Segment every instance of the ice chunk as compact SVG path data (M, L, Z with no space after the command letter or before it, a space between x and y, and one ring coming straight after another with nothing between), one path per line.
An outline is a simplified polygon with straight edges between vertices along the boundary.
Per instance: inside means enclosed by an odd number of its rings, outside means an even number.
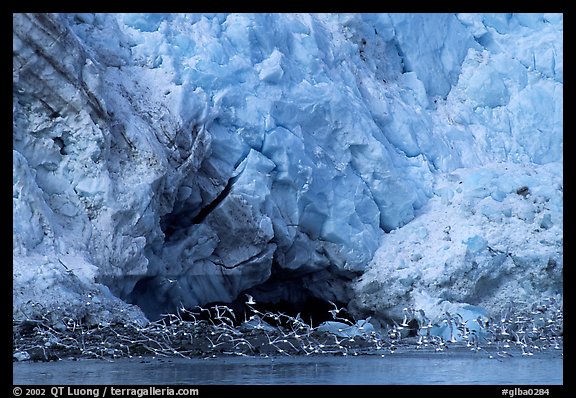
M476 106L487 106L492 108L507 104L510 96L502 78L497 72L492 69L482 65L480 65L475 71L468 83L466 90L466 92L471 101L475 102Z
M281 65L282 57L282 53L275 49L270 56L259 65L257 65L257 69L260 69L259 76L261 80L270 83L278 83L283 76L284 72Z
M346 323L334 321L326 321L319 325L316 329L318 331L330 333L337 336L342 337L346 337L367 336L375 332L374 326L369 322L369 319L365 320L358 320L355 324L351 325Z

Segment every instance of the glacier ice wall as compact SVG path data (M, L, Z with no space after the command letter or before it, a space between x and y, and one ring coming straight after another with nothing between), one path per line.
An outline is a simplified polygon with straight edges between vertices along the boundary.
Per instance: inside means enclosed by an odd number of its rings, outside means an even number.
M347 303L353 299L358 312L374 310L365 298L373 294L352 279L392 265L371 259L387 245L388 232L405 229L438 196L437 179L455 170L501 163L544 165L562 163L562 15L400 14L226 14L134 14L13 15L13 193L15 317L28 316L36 302L65 303L85 312L88 295L139 317L138 309L115 299L114 295L141 307L150 318L182 306L234 300L243 291L254 288L263 300L298 300L307 295ZM409 299L412 287L401 294L381 288L378 305L386 308L388 295ZM59 289L77 278L83 281L73 290ZM39 286L30 299L24 288L30 283ZM396 281L394 274L374 277ZM422 278L423 287L435 282Z
M412 222L388 234L383 240L367 270L354 284L355 294L349 306L358 314L372 314L375 319L388 319L400 317L406 306L423 309L432 320L440 320L444 309L456 314L464 303L471 303L486 310L493 316L500 315L500 311L512 308L517 311L533 310L533 306L545 297L552 297L562 303L563 260L562 169L553 163L542 165L510 163L498 163L475 168L458 169L437 179L434 195Z

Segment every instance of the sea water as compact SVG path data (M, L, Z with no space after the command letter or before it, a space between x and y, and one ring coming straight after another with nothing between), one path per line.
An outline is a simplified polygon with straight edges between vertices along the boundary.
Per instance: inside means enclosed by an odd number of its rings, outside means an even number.
M474 353L456 355L445 353L413 353L356 356L278 357L269 358L253 357L224 357L200 359L172 358L133 358L110 361L98 360L65 360L54 362L18 362L13 364L13 384L79 385L106 384L115 385L134 384L145 385L158 384L207 385L211 384L242 385L297 384L301 385L316 384L394 385L441 384L542 385L563 385L563 355L557 352L539 353L528 357L520 355L503 358Z

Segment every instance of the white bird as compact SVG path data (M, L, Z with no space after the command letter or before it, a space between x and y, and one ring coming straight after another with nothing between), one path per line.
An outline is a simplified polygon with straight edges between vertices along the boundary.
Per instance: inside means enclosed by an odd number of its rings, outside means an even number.
M534 354L524 345L521 346L522 351L522 355L525 356L531 356Z
M404 327L408 327L410 325L407 323L409 311L408 308L404 308L403 310L404 314L404 318L401 324L400 325Z
M334 308L333 310L329 310L329 312L333 317L335 320L337 315L342 309L343 308L338 308L336 304L330 301L329 302Z
M225 342L224 341L219 343L217 343L215 344L207 335L206 338L210 341L211 345L211 348L215 348L220 345L225 344Z
M332 316L335 321L341 321L348 324L351 322L347 319L343 318L337 316L340 312L344 310L344 307L340 308L338 308L336 304L330 301L328 301L333 307L334 305L334 309L328 311Z
M254 305L257 303L254 300L254 299L251 295L247 294L245 294L248 300L248 301L244 302L249 305Z

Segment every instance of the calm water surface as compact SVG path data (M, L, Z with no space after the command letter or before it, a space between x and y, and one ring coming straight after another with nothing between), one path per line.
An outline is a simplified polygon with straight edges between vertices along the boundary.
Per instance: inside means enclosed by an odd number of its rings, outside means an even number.
M333 357L287 357L265 358L238 357L202 359L122 359L111 362L96 360L65 361L46 363L13 363L13 384L146 384L182 384L187 385L220 384L381 384L489 384L542 385L563 384L563 358L560 354L494 359L472 353L464 355L453 355L445 353L390 355L383 356Z

